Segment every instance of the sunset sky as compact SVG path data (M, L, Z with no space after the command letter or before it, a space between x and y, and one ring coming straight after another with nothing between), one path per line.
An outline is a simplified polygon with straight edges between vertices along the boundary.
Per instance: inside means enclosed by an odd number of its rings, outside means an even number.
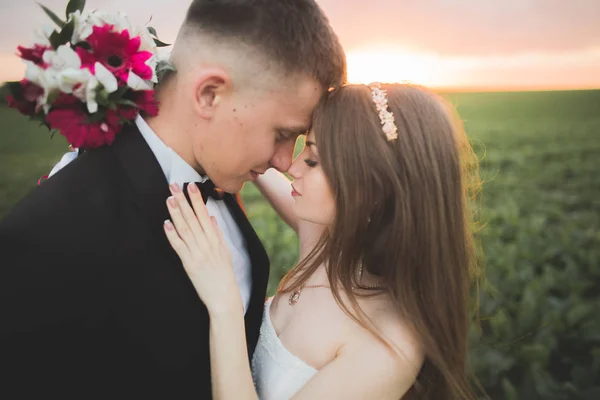
M352 82L391 81L408 81L440 88L483 89L543 89L600 88L600 0L318 0L339 36L348 55L349 77ZM0 81L21 79L24 66L14 54L17 45L32 44L34 30L50 22L36 2L27 0L12 1L0 0ZM97 8L112 12L124 10L134 23L143 24L152 17L152 24L164 41L172 43L190 0L88 0L86 10ZM61 16L68 0L39 0Z

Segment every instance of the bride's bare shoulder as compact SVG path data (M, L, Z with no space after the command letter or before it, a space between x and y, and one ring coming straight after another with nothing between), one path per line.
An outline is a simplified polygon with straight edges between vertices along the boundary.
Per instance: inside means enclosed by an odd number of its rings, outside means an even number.
M390 297L386 293L378 296L363 298L359 298L358 302L361 308L372 323L375 329L390 346L386 346L379 338L360 325L353 321L347 342L347 346L357 346L378 349L399 361L412 365L418 371L423 363L424 355L423 347L417 333L399 313Z

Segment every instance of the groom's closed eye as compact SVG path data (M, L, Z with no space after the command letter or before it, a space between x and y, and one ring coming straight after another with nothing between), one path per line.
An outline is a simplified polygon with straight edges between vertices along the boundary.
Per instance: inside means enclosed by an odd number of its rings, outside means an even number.
M302 135L306 135L310 129L311 128L302 127L298 127L300 128L281 128L277 129L277 140L280 141L285 141L290 139L294 139L295 140L298 136Z

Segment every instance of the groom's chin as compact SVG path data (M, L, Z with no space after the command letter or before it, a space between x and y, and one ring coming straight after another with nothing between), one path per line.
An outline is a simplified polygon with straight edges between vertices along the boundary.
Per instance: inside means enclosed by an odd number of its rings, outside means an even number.
M224 182L221 187L217 182L214 182L217 187L226 193L235 194L242 190L246 182L247 181L237 181L239 182L231 181L227 181L229 182Z
M235 194L241 191L245 185L246 182L241 182L240 184L234 187L230 188L229 187L226 191L224 188L224 191L231 194Z

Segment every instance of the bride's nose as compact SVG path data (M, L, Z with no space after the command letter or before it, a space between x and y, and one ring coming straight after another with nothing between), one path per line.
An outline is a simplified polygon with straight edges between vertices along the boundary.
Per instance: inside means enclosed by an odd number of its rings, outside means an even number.
M292 176L295 179L299 179L301 176L302 165L302 161L300 156L298 156L292 163L292 164L288 170L288 174Z

